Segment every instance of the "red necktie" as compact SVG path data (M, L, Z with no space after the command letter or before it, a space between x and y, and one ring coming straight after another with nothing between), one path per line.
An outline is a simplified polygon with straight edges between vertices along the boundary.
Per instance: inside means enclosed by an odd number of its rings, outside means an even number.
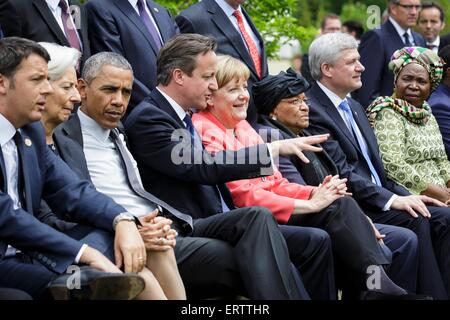
M76 29L72 20L69 9L65 0L60 0L59 5L61 9L61 16L63 24L63 26L67 39L71 47L76 49L80 51L81 53L81 47L76 30Z
M233 16L235 16L237 20L239 29L246 43L249 50L250 55L252 59L259 78L261 78L261 62L259 54L255 43L251 37L247 32L245 28L242 15L240 11L236 9L233 13Z

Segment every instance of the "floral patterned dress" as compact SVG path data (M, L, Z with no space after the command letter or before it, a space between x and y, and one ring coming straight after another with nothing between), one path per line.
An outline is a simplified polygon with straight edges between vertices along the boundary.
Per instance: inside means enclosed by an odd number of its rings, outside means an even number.
M374 130L377 138L382 160L387 174L390 178L406 188L413 194L419 194L427 188L429 184L434 184L445 188L450 178L450 163L447 158L441 134L437 123L433 115L430 113L428 121L424 124L415 124L399 113L390 108L386 108L377 113L374 123Z

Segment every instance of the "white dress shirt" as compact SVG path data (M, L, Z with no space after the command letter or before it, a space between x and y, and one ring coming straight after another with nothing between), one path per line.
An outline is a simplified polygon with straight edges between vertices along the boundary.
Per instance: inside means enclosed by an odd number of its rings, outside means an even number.
M347 101L347 98L343 99L342 99L319 81L317 81L318 86L320 87L325 94L331 101L336 108L344 122L348 128L351 133L352 131L351 124L349 124L344 111L338 106L345 100ZM394 194L388 201L385 205L382 210L386 211L390 210L391 205L394 200L396 199L397 195ZM366 146L365 146L367 150L367 148L367 144L356 122L355 123L355 128L358 132L359 135L363 138L362 141ZM371 179L374 184L375 182L375 178L371 175Z
M49 8L56 20L61 30L66 37L67 37L64 27L61 15L62 11L59 5L60 0L46 0L47 4ZM81 47L81 49L83 45L79 35L77 31L76 33ZM75 22L71 15L70 18L72 21L73 25L77 28L78 27L76 21ZM70 5L69 5L67 0L65 1L68 6L70 9Z
M411 44L414 46L416 45L412 33L411 29L409 28L406 30L401 27L392 17L389 17L389 20L393 25L400 37L403 43L405 44L404 33L407 32L408 37Z
M145 9L150 18L151 21L154 25L158 35L161 40L161 43L164 43L157 24L153 17L153 16L150 11L146 2L147 1L144 1L146 5L145 4ZM136 12L139 15L138 0L128 0L128 1Z
M236 10L228 4L225 0L215 0L216 2L223 11L237 31L241 36L242 39L248 50L247 44L246 44L245 40L242 35L238 25L237 18L232 13ZM245 16L242 12L241 6L240 6L236 9L240 11L243 18L244 26L247 32L251 37L256 45L258 52L258 53L261 57L261 44L258 38L250 26Z
M80 110L78 110L83 140L83 149L91 179L96 189L112 198L115 202L124 207L127 211L136 216L144 216L151 212L153 207L149 200L143 198L135 193L130 186L127 177L127 173L122 161L120 154L111 138L109 136L111 130L102 128L97 122ZM137 177L142 186L141 178L135 161L127 149L128 154L133 163ZM119 135L125 145L122 134Z
M440 36L438 35L434 41L430 43L428 42L427 41L427 46L429 45L433 45L433 48L430 50L432 50L437 54L438 54L440 43Z

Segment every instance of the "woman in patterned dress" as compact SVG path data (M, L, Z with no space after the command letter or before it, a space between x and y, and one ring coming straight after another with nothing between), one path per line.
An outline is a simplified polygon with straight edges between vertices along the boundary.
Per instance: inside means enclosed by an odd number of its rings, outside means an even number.
M380 152L386 172L390 178L408 189L411 193L427 195L450 205L450 163L447 158L441 134L437 123L426 100L429 98L431 92L436 89L441 80L443 72L443 61L431 50L420 47L406 47L395 51L388 67L394 72L394 94L390 97L385 96L377 98L367 109L367 114L377 137Z

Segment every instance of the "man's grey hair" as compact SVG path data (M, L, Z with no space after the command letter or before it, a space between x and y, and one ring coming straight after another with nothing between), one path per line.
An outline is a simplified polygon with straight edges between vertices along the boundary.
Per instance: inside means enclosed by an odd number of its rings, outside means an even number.
M358 49L358 42L351 36L344 33L328 33L320 36L313 41L309 49L309 64L311 75L314 80L320 80L322 76L321 69L321 64L328 64L333 65L341 56L341 51L349 49Z
M125 58L119 54L112 52L100 52L90 57L85 63L82 73L82 77L88 84L100 74L103 66L112 66L120 69L133 71L131 66L129 62Z
M64 74L68 67L76 68L80 58L81 54L78 50L70 47L62 46L57 44L44 42L39 42L40 45L46 49L50 56L50 60L48 64L48 72L50 81L55 81L60 79Z

